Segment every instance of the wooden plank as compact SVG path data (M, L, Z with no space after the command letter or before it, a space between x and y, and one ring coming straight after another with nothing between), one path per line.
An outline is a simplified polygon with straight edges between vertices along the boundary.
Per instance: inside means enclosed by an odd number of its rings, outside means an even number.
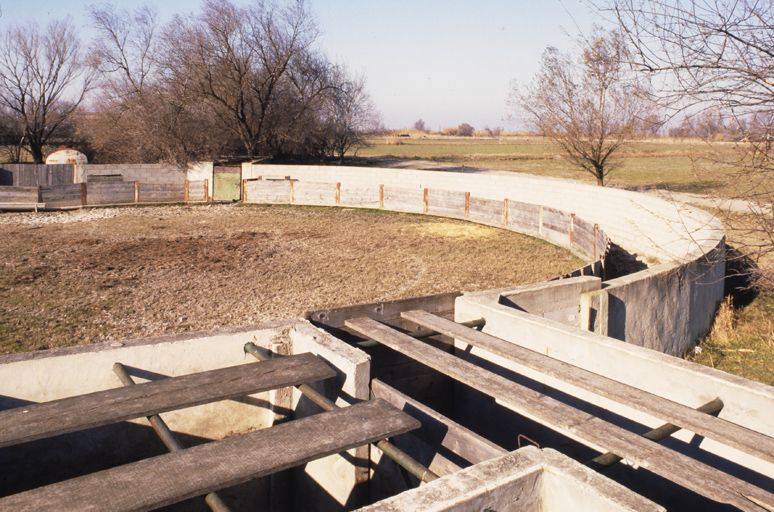
M704 414L692 408L542 354L482 332L477 331L424 311L409 311L401 314L404 318L473 346L480 348L524 366L617 402L708 438L722 443L766 461L774 463L774 439L768 436L722 419Z
M748 483L605 421L456 357L441 351L368 318L362 318L347 321L347 326L359 332L444 373L469 386L495 398L512 410L574 439L580 440L602 451L610 451L644 468L710 499L735 506L743 510L761 512L765 510L774 510L774 495Z
M380 381L375 379L371 383L374 396L386 400L396 407L420 420L423 424L413 434L434 447L443 446L472 464L476 464L490 459L505 455L508 451L471 431L439 413Z
M70 511L141 511L168 505L293 467L352 448L404 433L419 427L419 422L382 400L374 400L245 434L167 454L10 496L0 500L0 510L34 511L45 510Z
M402 311L420 309L438 313L453 312L455 299L460 296L461 292L448 292L439 294L386 301L306 312L304 316L310 320L330 327L339 328L344 326L344 321L349 318L367 316L381 320L397 319Z
M0 447L7 446L150 415L212 402L334 377L336 372L315 355L307 353L284 358L197 373L98 392L16 408L0 412Z

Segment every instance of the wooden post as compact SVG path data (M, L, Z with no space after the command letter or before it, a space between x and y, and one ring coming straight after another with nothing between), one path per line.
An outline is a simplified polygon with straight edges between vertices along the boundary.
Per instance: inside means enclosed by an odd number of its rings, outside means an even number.
M289 200L291 204L293 203L294 199L294 182L290 180L288 180L289 186Z
M598 233L597 235L598 228L598 224L595 223L594 226L593 235L594 255L594 260L595 262L598 258L597 243Z
M87 183L82 181L81 186L81 202L82 206L88 205L87 204Z
M189 202L190 198L190 183L188 179L186 179L184 183L184 202Z
M380 183L379 188L379 206L380 208L384 208L384 185Z
M469 217L470 197L470 192L465 192L465 217L467 218Z
M209 194L209 180L205 178L204 181L204 196L205 202L209 202L210 201Z
M134 184L134 203L138 203L139 201L139 181L135 181Z
M506 197L503 202L503 222L504 226L508 226L508 200Z
M570 247L572 247L574 242L574 227L575 214L571 212L570 217Z
M428 211L428 189L424 187L423 196L423 213L427 213Z
M544 206L540 205L539 210L539 234L542 235L543 233L543 207Z
M337 181L335 189L335 203L337 206L340 205L341 197L341 183Z
M242 182L241 197L242 202L245 203L247 202L247 180L243 178Z

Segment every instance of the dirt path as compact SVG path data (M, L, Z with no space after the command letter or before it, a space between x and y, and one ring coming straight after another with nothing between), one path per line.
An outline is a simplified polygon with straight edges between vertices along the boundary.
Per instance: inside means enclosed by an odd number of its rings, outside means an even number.
M66 212L0 214L0 353L12 352L248 324L299 316L304 310L457 290L478 290L539 281L580 266L581 262L566 252L544 242L501 230L453 220L387 212L328 208L217 205L95 209Z

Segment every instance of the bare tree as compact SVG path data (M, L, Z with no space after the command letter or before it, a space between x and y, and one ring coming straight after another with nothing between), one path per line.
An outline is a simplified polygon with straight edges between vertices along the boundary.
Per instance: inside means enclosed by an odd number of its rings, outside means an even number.
M380 124L380 115L371 100L367 92L365 78L362 76L350 78L346 68L339 67L334 74L333 87L326 95L327 99L323 123L330 150L330 156L338 157L342 164L346 153L355 147L366 145L368 132L377 128Z
M89 6L89 12L98 35L92 46L93 61L99 72L101 95L94 104L95 112L86 126L99 161L146 162L166 161L183 165L192 159L209 158L223 150L224 138L221 131L214 130L210 114L189 91L169 79L160 61L160 28L155 10L146 6L132 12L117 9L111 5Z
M748 1L722 2L706 0L670 1L615 0L610 8L635 48L630 57L636 67L660 80L663 100L672 108L692 112L702 109L730 124L736 142L736 153L719 150L708 157L714 167L722 167L724 174L723 179L734 186L733 197L748 202L750 215L741 222L737 215L725 216L725 224L744 246L743 250L758 263L754 278L757 285L774 289L774 213L771 206L774 201L774 146L774 81L774 6L771 1ZM708 139L708 148L713 149L712 141Z
M260 1L250 7L240 7L227 0L206 0L200 15L175 16L169 25L158 27L154 11L145 7L131 13L108 6L90 7L90 15L100 35L92 51L101 74L102 95L95 104L99 113L91 119L91 133L100 158L184 161L195 158L274 157L342 157L350 148L363 142L361 130L367 127L375 111L365 91L365 79L350 77L344 68L335 66L313 46L319 32L303 0Z
M598 185L603 186L608 175L614 167L612 158L637 132L648 111L646 97L647 85L630 73L627 64L627 47L622 34L595 28L591 37L583 42L581 55L576 59L549 46L543 54L540 70L530 85L522 87L515 85L508 101L516 112L526 114L528 124L535 130L561 146L573 163L596 178Z
M43 32L37 24L31 23L25 26L10 26L0 37L0 106L23 127L25 145L36 163L43 163L43 149L49 139L82 102L92 86L93 75L82 61L80 43L69 21L52 21Z
M165 29L164 40L165 70L172 80L207 104L223 129L229 131L242 142L246 156L251 158L270 148L276 150L282 146L285 137L303 115L304 111L326 86L327 61L316 57L310 49L317 36L317 29L303 1L296 1L284 6L262 0L250 8L237 7L228 0L207 0L199 17L178 17Z

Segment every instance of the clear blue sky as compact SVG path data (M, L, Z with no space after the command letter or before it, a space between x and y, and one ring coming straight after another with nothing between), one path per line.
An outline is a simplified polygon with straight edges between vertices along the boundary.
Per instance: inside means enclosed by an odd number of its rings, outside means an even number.
M511 80L528 81L536 71L542 51L549 44L567 52L574 49L573 37L590 31L592 23L602 21L580 0L467 0L391 0L387 1L341 0L308 0L322 33L320 44L333 61L347 64L352 71L366 76L370 93L382 114L385 125L393 128L408 127L421 117L432 129L468 123L479 129L485 126L506 126L507 108L505 102ZM98 2L78 0L0 0L0 28L35 18L42 24L53 18L70 16L76 24L87 24L83 6ZM197 12L200 4L196 2L150 0L150 4L156 6L163 22L176 13ZM141 0L124 0L115 4L130 9L145 3ZM242 0L232 0L238 4L247 4Z

